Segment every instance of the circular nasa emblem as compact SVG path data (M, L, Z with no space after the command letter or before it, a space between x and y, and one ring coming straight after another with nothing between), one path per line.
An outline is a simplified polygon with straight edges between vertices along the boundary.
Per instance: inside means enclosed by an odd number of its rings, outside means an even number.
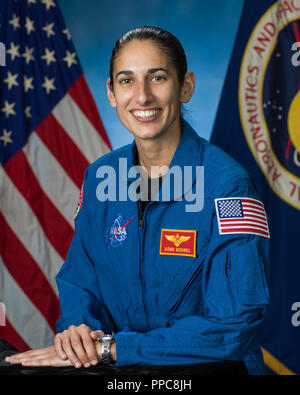
M300 0L276 1L265 13L257 23L248 41L243 57L239 79L239 109L242 126L248 144L254 157L265 176L272 190L283 200L294 207L300 210L300 66L296 66L292 59L294 54L295 42L300 42Z
M122 246L127 237L127 230L126 228L129 221L126 222L124 216L120 213L113 221L109 232L107 236L108 246L117 247Z

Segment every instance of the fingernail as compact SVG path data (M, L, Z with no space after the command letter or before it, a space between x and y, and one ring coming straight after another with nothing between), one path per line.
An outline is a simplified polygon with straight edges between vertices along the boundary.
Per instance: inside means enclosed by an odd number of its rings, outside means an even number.
M82 367L81 366L80 362L76 362L75 365L76 368Z
M91 364L92 362L92 365L97 365L98 361L96 360L92 360Z
M86 368L90 367L90 363L86 362L85 364L84 362L84 367Z

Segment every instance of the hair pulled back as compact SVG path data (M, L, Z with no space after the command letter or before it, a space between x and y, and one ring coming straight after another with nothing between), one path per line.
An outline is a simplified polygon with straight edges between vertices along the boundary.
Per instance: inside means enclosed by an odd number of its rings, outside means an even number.
M142 41L143 40L151 40L155 43L162 53L166 54L172 62L176 69L180 85L182 84L187 70L187 62L185 52L181 44L177 38L166 30L151 26L142 26L133 29L124 34L116 43L111 54L110 65L110 84L113 89L113 74L115 61L118 55L124 46L134 39Z

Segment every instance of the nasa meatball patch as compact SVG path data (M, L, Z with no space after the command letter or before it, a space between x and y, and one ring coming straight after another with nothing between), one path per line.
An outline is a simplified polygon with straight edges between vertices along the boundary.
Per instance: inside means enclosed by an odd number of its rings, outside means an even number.
M128 226L131 221L134 217L134 216L127 220L125 218L122 214L118 214L114 219L112 222L109 232L106 236L107 243L108 247L119 247L123 245L127 238L128 234Z

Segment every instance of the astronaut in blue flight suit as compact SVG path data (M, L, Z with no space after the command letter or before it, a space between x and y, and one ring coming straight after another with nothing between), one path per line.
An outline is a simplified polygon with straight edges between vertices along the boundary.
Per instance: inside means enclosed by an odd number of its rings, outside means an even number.
M135 143L103 156L87 169L84 185L83 204L76 220L76 233L66 261L57 277L58 288L60 292L61 316L57 323L58 332L83 322L91 328L115 334L117 353L117 365L145 364L168 365L234 360L244 361L250 372L256 373L263 372L263 367L257 330L268 302L268 296L264 265L268 238L253 234L220 234L216 212L215 198L243 197L257 199L256 193L246 172L224 153L198 136L189 125L185 123L182 136L171 165L186 166L193 163L205 168L205 200L201 212L186 212L186 201L153 201L148 204L143 215L143 224L139 224L138 208L135 201L100 203L97 199L95 191L99 182L95 174L100 166L109 164L117 169L119 158L128 158L129 167L134 164ZM161 254L160 247L163 228L174 234L180 230L196 231L195 257L181 254ZM115 234L112 230L125 223L125 235L113 245ZM113 221L122 216L118 225ZM128 328L131 332L122 332L122 328Z
M265 213L256 191L246 171L228 155L199 136L188 123L180 119L180 104L188 102L193 94L195 83L193 73L186 71L186 59L180 43L169 33L156 28L144 27L130 31L118 41L112 53L108 95L111 105L116 108L121 121L134 136L133 143L105 155L88 167L85 174L82 197L75 219L75 234L65 262L57 276L61 313L57 326L57 334L49 363L55 366L57 357L64 351L71 364L89 362L94 358L89 348L95 340L95 332L114 334L112 357L118 366L138 364L147 365L179 365L230 360L243 361L250 374L264 374L264 366L260 345L259 330L269 302L267 281L269 232ZM149 176L153 165L166 165L168 169L181 168L204 169L204 179L201 185L202 201L201 209L194 210L185 187L178 196L178 187L165 201L161 193L168 179L169 172L163 174L161 188L155 197L142 207L132 199L120 199L121 192L129 191L134 178L123 179L124 171L120 166L125 160L129 170L138 163L143 165ZM109 167L115 170L116 200L101 201L100 185L104 179L99 176L99 170ZM75 335L82 340L81 351L74 348L69 352ZM189 183L199 196L197 171ZM246 214L249 210L255 213L252 219ZM88 343L86 333L91 333Z

